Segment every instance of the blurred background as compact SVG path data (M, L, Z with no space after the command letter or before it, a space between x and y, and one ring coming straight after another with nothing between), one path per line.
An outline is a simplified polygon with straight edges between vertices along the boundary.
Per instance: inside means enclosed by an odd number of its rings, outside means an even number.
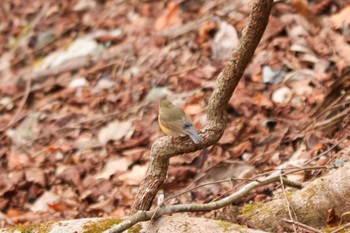
M0 227L14 224L99 216L122 216L128 214L134 196L147 168L150 147L155 140L163 135L157 123L158 106L156 100L165 96L184 109L193 119L198 130L206 124L206 107L218 75L238 42L250 11L250 1L225 0L215 1L188 1L60 0L36 1L2 0L0 9ZM339 166L349 159L350 81L348 70L350 63L350 1L306 0L276 1L262 41L227 107L228 128L219 142L206 150L172 158L166 183L162 187L167 204L196 202L202 203L211 201L231 193L246 178L278 168L333 165ZM235 204L271 198L276 185L269 185L257 190ZM314 179L328 169L320 169L309 171L301 171L288 177L299 182ZM220 209L206 215L224 217ZM188 189L213 181L218 182L195 189Z

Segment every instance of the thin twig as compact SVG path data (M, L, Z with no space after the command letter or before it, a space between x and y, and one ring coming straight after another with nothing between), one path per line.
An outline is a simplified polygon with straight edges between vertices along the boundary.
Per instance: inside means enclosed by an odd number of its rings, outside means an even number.
M183 191L165 199L165 201L167 201L171 199L175 198L184 194L188 192L190 192L201 187L209 185L218 184L226 182L237 181L256 181L256 180L252 178L253 179L247 178L228 178L230 179L216 180L218 181L207 182L196 186L192 188L189 188Z
M218 184L226 182L239 181L258 181L258 178L263 176L259 175L258 175L251 178L231 178L225 179L209 182L204 183L191 188L191 186L189 187L185 190L181 192L169 197L165 199L165 201L169 201L171 199L175 198L184 194L188 192L190 192L201 187L208 186L206 185ZM283 178L283 182L290 187L300 189L304 188L302 187L304 186L299 183ZM289 173L282 173L282 175L293 173L302 170L306 170L304 169L296 169L296 170L288 172ZM322 166L322 168L327 168L324 166ZM271 172L270 172L267 174L265 175L271 174ZM320 167L317 167L317 169L320 169Z
M240 189L236 192L220 200L209 203L203 204L192 204L170 205L148 211L139 211L134 214L127 219L120 223L115 225L103 233L118 233L123 231L127 229L140 222L145 221L151 220L155 213L160 216L167 214L183 212L197 212L210 211L218 209L230 205L234 201L242 197L248 193L252 190L265 185L275 182L281 182L280 177L280 172L271 175L265 178L247 184Z
M0 132L6 131L7 129L11 127L16 123L17 123L19 114L20 114L24 107L26 103L28 98L31 91L31 78L28 78L26 81L26 85L24 94L21 102L15 114L9 123L4 128L0 129Z
M343 111L336 115L335 115L332 117L317 123L314 126L314 128L325 129L330 126L335 124L336 123L340 120L341 120L345 117L349 115L350 111L350 107L349 109Z
M292 187L298 189L302 189L304 186L301 184L297 182L291 181L293 180L289 180L286 178L282 177L283 184L288 185L286 186ZM281 176L283 175L282 173Z
M283 176L300 171L309 170L325 169L329 169L334 167L332 166L312 166L310 167L299 167L281 168L276 168L273 170L262 173L256 176L257 177L262 177L270 174L276 171L281 171Z
M337 233L342 231L347 228L350 228L350 223L346 223L348 224L344 224L344 225L340 227L335 230L334 230L329 233Z
M283 221L284 221L291 224L296 225L303 228L316 233L322 233L322 231L320 231L314 228L299 222L294 221L287 219L283 219Z
M346 135L339 140L339 141L334 144L328 149L320 154L311 159L307 162L304 164L306 165L310 163L318 158L320 158L322 156L327 154L342 142L349 136L348 134Z
M285 191L283 179L282 175L280 175L280 179L282 191L283 194L286 202L288 212L290 219L290 220L294 221L293 215L291 211L291 207L292 208L288 199ZM297 229L295 225L293 223L293 228L295 233L297 233ZM294 213L294 210L293 211Z

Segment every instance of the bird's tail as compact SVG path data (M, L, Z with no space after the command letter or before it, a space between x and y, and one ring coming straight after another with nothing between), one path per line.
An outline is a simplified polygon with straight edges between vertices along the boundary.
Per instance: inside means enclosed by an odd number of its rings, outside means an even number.
M199 136L194 127L191 127L187 129L188 133L188 134L193 141L193 142L197 144L201 142L202 140L203 139Z

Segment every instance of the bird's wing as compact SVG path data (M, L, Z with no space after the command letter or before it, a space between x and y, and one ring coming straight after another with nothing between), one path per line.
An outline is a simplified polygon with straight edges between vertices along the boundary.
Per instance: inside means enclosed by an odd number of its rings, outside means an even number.
M184 122L180 120L170 121L165 121L160 118L160 121L162 125L168 129L177 133L180 135L188 135L189 133L185 130L184 126Z

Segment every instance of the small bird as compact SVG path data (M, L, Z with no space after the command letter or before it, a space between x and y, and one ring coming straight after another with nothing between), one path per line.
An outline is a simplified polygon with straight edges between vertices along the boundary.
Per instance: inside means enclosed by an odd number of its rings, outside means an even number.
M175 137L188 135L192 139L195 144L199 143L203 140L198 134L191 120L179 106L173 105L170 101L166 99L159 100L159 111L158 120L160 127L163 132L169 136L173 136Z

